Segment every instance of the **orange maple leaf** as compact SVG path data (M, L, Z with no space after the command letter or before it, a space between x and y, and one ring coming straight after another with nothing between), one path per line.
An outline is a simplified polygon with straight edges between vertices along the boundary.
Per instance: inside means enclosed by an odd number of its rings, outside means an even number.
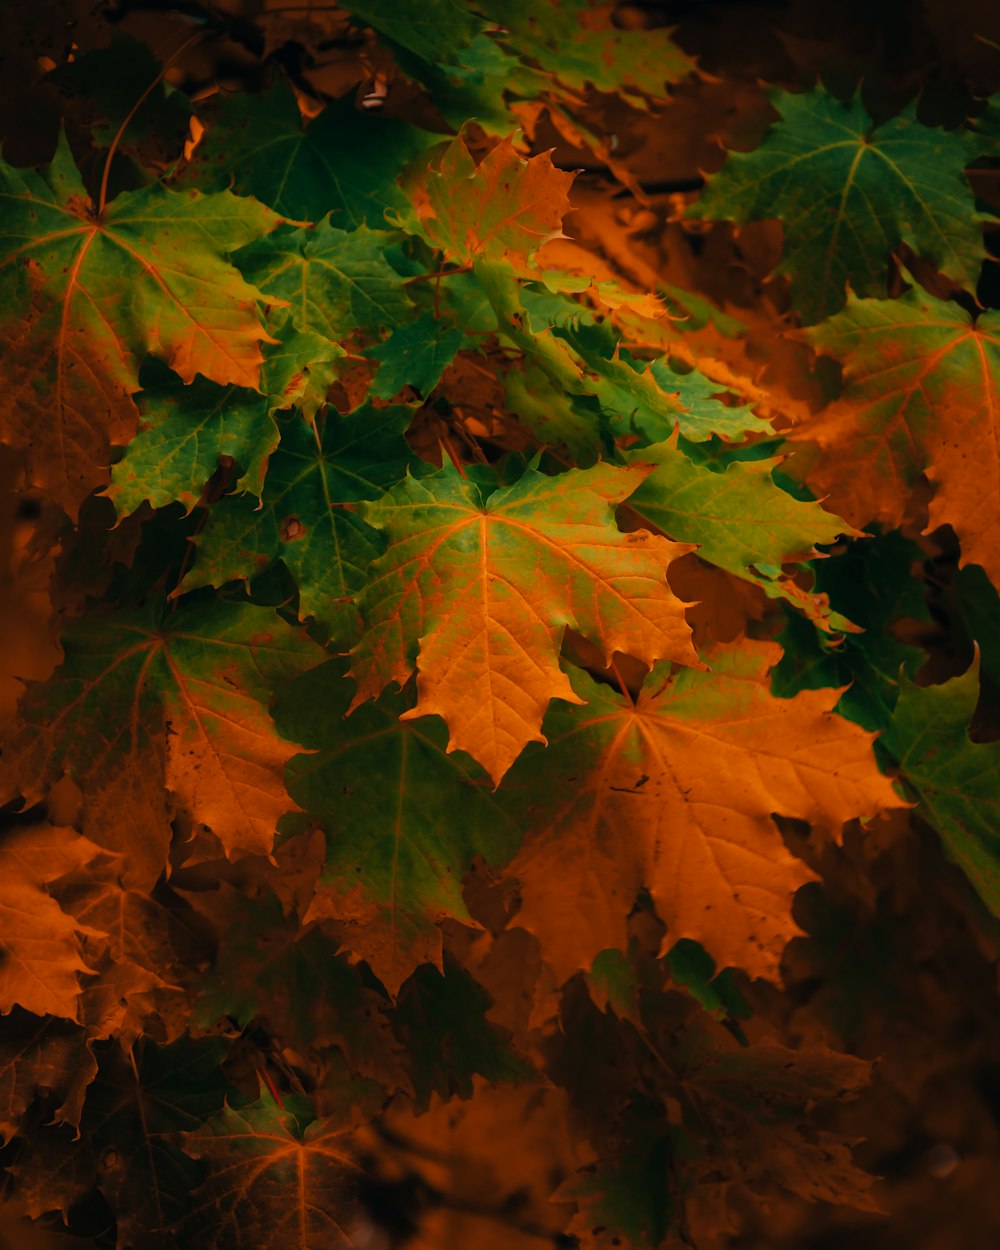
M358 506L367 520L385 532L389 550L371 565L368 584L359 602L367 621L366 632L351 654L358 693L352 706L378 695L391 681L403 685L416 666L418 702L404 717L439 714L450 727L449 750L462 749L481 763L497 784L528 741L544 741L539 726L551 698L582 702L557 662L566 625L600 643L608 660L614 651L628 652L650 665L659 658L699 667L681 601L671 592L664 574L670 561L692 549L641 530L626 534L616 529L612 505L626 497L648 472L648 466L615 467L603 464L550 478L530 468L515 485L488 493L449 466L422 480L408 478L379 501Z
M71 829L37 825L7 835L0 849L0 1012L9 1013L16 1004L38 1015L52 1014L74 1020L78 1018L80 988L77 974L93 971L84 961L80 941L82 933L101 937L103 933L80 922L62 909L46 888L58 878L91 861L100 848Z
M567 193L575 175L556 169L548 152L525 159L518 154L509 137L500 141L477 166L460 134L447 146L436 167L428 171L423 183L414 189L413 198L417 216L430 243L443 252L448 259L465 265L479 259L508 261L519 273L534 273L531 262L536 251L546 242L560 237L563 216L571 207Z
M510 779L511 795L536 814L552 805L552 795L567 795L544 831L529 840L510 868L522 883L523 906L517 921L540 937L544 957L564 980L589 964L601 949L627 945L626 917L640 887L648 887L668 928L668 945L687 937L703 943L719 966L740 966L755 976L774 977L784 944L800 931L791 916L792 895L814 874L788 851L770 815L775 813L825 826L837 835L845 821L901 804L889 779L879 772L871 749L872 735L832 712L839 690L806 691L786 700L771 696L766 672L782 655L778 645L744 641L710 653L711 673L655 668L634 704L580 673L573 687L588 700L587 710L561 709L547 723L552 746L527 758Z
M995 580L1000 579L1000 400L1000 324L995 314L986 312L974 319L955 302L940 301L925 293L910 292L898 300L850 299L844 312L805 332L811 344L843 362L845 386L842 395L814 420L803 423L790 437L817 445L823 455L804 474L817 492L831 496L827 504L860 526L877 520L893 528L903 523L911 491L923 471L938 487L930 504L929 529L951 523L962 542L962 562L980 563Z

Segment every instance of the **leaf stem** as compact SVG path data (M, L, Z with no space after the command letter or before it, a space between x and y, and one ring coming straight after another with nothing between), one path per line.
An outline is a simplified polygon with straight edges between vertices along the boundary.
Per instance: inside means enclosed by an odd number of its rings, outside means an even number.
M635 707L635 701L622 676L615 660L612 655L609 666L615 677L619 685L621 692L631 706Z
M199 29L187 37L179 47L165 60L158 73L136 101L124 118L110 144L104 164L99 192L97 208L97 219L100 220L103 216L107 201L107 194L111 165L117 150L127 128L143 104L154 90L162 81L168 71L176 61L204 32Z

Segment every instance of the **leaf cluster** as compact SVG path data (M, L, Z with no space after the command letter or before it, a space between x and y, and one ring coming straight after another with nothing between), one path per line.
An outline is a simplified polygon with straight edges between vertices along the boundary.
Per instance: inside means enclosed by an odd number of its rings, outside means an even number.
M709 1250L749 1236L773 1206L882 1209L843 1106L868 1088L872 1060L830 1016L798 1032L774 1004L805 930L797 891L824 878L848 827L863 840L924 820L970 882L965 908L1000 916L995 820L1000 763L987 707L997 687L1000 342L995 325L997 106L957 44L939 51L960 116L934 117L930 93L862 64L831 35L828 64L734 70L708 38L595 1L350 0L341 8L191 4L161 17L155 42L137 6L75 13L72 47L18 35L25 66L12 81L38 114L0 161L0 467L10 488L9 585L24 621L12 629L9 721L0 763L0 1166L21 1228L66 1230L104 1249L466 1245L470 1239ZM722 98L752 103L750 131L714 145L711 112ZM658 189L649 166L674 160L689 174ZM947 584L924 573L933 558L952 567Z

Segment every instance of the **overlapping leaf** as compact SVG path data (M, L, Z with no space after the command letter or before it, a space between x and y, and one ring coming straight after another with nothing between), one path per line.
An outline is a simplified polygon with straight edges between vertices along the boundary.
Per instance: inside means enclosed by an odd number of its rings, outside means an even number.
M17 1164L18 1185L32 1209L38 1212L61 1208L64 1212L90 1192L96 1183L119 1211L118 1236L123 1245L169 1246L174 1225L187 1209L199 1177L198 1165L176 1145L177 1134L196 1131L221 1105L231 1088L221 1069L227 1044L220 1038L182 1039L169 1046L157 1046L146 1038L129 1057L120 1051L104 1051L98 1075L88 1091L79 1137L64 1129L46 1129L35 1134Z
M689 216L703 221L726 219L741 223L779 217L784 229L784 258L776 273L789 275L794 303L806 323L818 321L843 307L848 285L859 296L885 297L889 255L902 243L960 284L975 286L984 256L980 216L963 170L985 150L980 137L964 129L942 131L918 123L914 106L875 127L858 96L845 103L820 88L802 94L774 93L771 101L781 116L758 148L748 153L731 153L721 172L713 176L704 195L689 211Z
M362 516L385 534L387 552L373 563L360 604L368 628L352 653L359 702L377 695L392 681L402 686L416 667L418 701L407 717L438 713L449 727L449 749L462 749L481 763L497 783L529 741L542 741L540 721L551 698L580 702L557 662L563 632L567 624L596 641L608 655L623 650L649 663L662 658L698 665L681 603L670 591L664 574L671 560L686 549L643 531L622 535L614 525L612 506L633 490L647 470L603 465L550 478L529 468L515 485L488 492L448 467L425 479L409 478L375 503L362 505Z
M187 386L168 373L145 385L140 402L142 428L112 471L112 484L107 492L122 515L136 511L146 499L154 507L162 507L179 500L189 509L199 501L206 481L224 464L229 464L240 477L242 488L260 497L268 461L280 438L273 413L297 401L314 411L332 380L333 363L343 352L315 334L298 332L287 319L281 330L283 340L274 345L281 354L271 358L272 345L264 349L269 358L264 370L262 393L238 387L220 387L199 377ZM306 403L306 396L317 386L321 392Z
M613 25L611 5L594 5L585 0L552 0L550 7L541 8L530 0L487 0L478 7L501 26L500 38L519 54L536 62L568 86L580 91L590 86L607 93L627 91L660 98L667 82L675 83L694 67L690 58L661 30L622 30Z
M289 806L280 774L294 747L277 735L267 709L277 684L315 664L323 655L317 645L269 611L221 601L187 606L166 614L153 596L144 610L83 621L63 637L67 660L49 682L32 688L23 704L20 733L6 762L5 790L29 787L32 799L66 771L98 810L102 791L134 804L116 815L128 833L112 829L110 841L125 840L131 853L128 869L148 886L162 868L169 836L169 792L197 818L210 826L230 853L268 851L278 818ZM103 845L110 837L93 812L84 825Z
M386 209L400 210L408 203L396 181L407 165L441 137L394 119L366 113L354 106L350 96L333 102L307 124L288 84L282 81L258 95L243 93L226 95L184 173L182 181L211 192L231 188L236 194L252 196L292 220L318 222L328 214L331 224L349 231L365 223L376 230L385 224Z
M569 209L568 191L574 175L556 169L547 152L524 160L509 139L499 141L477 166L460 134L451 143L414 192L414 209L428 241L454 263L467 264L475 260L506 261L520 273L531 273L531 261L542 244L560 234L563 216Z
M930 507L930 525L952 524L961 538L963 561L979 563L998 579L996 516L1000 507L1000 453L997 441L1000 417L996 396L1000 377L1000 335L995 314L986 312L974 319L956 303L943 302L925 293L912 292L894 301L850 299L844 312L808 332L811 344L841 361L844 373L844 393L826 410L794 432L793 438L814 442L823 457L807 475L818 491L831 493L831 504L858 525L878 521L894 526L903 520L909 495L922 471L937 485Z
M373 409L366 407L346 418L329 409L313 429L296 415L283 423L281 447L270 462L262 501L248 493L229 496L217 502L197 543L197 562L185 581L185 589L251 577L281 559L298 584L301 616L313 616L336 640L354 641L361 628L353 598L363 587L366 568L383 550L376 532L343 504L376 498L384 485L398 481L414 460L402 436L411 414L406 408Z
M979 696L979 658L965 673L939 685L922 687L904 679L893 719L883 738L884 746L898 759L900 769L919 797L920 809L939 834L950 857L958 863L990 910L1000 916L1000 847L997 836L996 814L1000 803L1000 747L995 743L975 743L968 734Z
M755 975L774 977L784 943L798 931L791 914L792 895L813 874L787 851L771 818L772 812L820 824L838 834L844 821L899 804L889 779L879 773L871 751L871 735L831 713L838 691L805 692L787 701L769 694L766 671L781 655L777 646L744 642L711 653L711 672L653 670L635 704L578 672L572 684L587 706L553 710L544 726L551 746L527 756L511 779L511 791L537 828L509 869L522 883L523 906L518 921L540 936L543 954L562 980L590 963L601 949L626 945L625 917L641 886L648 887L668 928L670 943L686 937L703 943L719 967L735 965Z
M270 232L280 220L256 201L228 194L176 193L155 184L117 196L99 216L87 196L67 146L63 142L45 174L2 166L0 196L5 224L0 237L0 291L4 315L0 327L8 362L1 413L3 438L28 454L33 480L74 515L85 494L106 479L110 445L127 443L137 425L132 395L138 388L138 367L146 352L160 357L187 383L199 373L217 383L258 388L265 332L258 309L259 294L227 260L233 251ZM52 428L52 437L39 442L39 431Z
M271 299L287 302L295 326L334 342L341 342L359 330L378 333L408 319L413 305L404 288L404 279L389 265L384 254L392 235L363 225L350 231L333 226L327 217L314 227L281 230L263 246L252 245L242 250L236 258L243 275Z
M676 992L646 995L636 1029L611 1017L602 1018L575 983L563 1002L561 1035L551 1046L553 1078L566 1090L584 1128L597 1142L613 1141L614 1147L567 1181L555 1197L575 1197L580 1209L571 1226L586 1247L612 1245L623 1237L636 1246L683 1244L680 1234L700 1245L725 1243L739 1228L737 1213L749 1197L764 1205L783 1194L875 1212L871 1179L852 1160L849 1143L818 1126L814 1106L854 1099L870 1079L871 1064L815 1043L792 1050L766 1038L743 1046L725 1029ZM569 1037L588 1036L588 1047L567 1045ZM617 1096L607 1105L608 1083Z
M340 664L332 662L290 686L276 710L277 725L288 735L314 751L292 758L285 776L291 796L326 833L326 858L319 889L308 914L312 917L330 916L344 923L345 940L393 993L421 962L442 963L440 920L449 917L472 924L460 887L477 854L490 864L506 861L519 844L519 829L494 796L484 775L459 752L446 753L446 735L434 719L399 720L409 701L388 695L344 718L354 691Z
M6 832L0 842L0 1012L8 1013L17 1005L37 1015L51 1014L73 1020L78 1019L80 983L78 974L91 970L84 959L80 940L82 931L102 935L66 913L47 888L54 881L94 859L99 848L71 829L51 826L31 826Z
M83 1031L77 1026L55 1016L39 1017L17 1008L0 1019L2 1038L0 1045L0 1133L5 1143L18 1131L23 1115L42 1089L62 1096L73 1082L74 1074L86 1069Z
M795 607L811 606L810 613L822 627L843 626L844 618L838 615L830 622L828 605L817 599L809 606L807 594L781 574L781 565L804 560L816 554L813 543L832 543L841 533L858 534L844 521L812 502L798 501L775 483L773 473L781 460L733 461L720 473L687 458L674 439L635 452L630 459L656 466L627 503L636 516L678 541L695 543L702 558L734 575L754 582L773 598L786 596Z
M181 1230L186 1244L199 1250L329 1250L360 1250L367 1231L360 1218L356 1189L361 1170L351 1152L349 1135L338 1122L315 1120L302 1130L293 1112L281 1110L268 1093L257 1102L239 1109L227 1105L184 1139L185 1150L208 1167L208 1178L191 1197Z

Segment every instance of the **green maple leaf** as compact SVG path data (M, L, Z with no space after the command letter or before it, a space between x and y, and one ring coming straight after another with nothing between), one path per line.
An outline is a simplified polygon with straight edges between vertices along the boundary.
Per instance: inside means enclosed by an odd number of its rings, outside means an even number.
M753 153L730 153L722 171L710 178L706 192L687 212L692 219L746 222L779 217L784 227L784 259L776 272L789 276L794 304L806 324L818 321L843 307L848 284L858 296L886 297L889 255L902 243L962 285L975 287L985 255L979 214L964 169L985 151L982 138L969 131L932 129L917 122L915 106L875 128L858 95L846 103L818 89L802 94L772 93L772 103L781 116Z
M405 280L387 263L384 253L396 236L362 226L347 232L323 220L317 226L277 232L265 245L252 245L242 250L235 259L246 278L256 284L268 297L287 302L296 326L337 343L357 331L376 332L393 327L411 317L413 304L405 290Z
M696 544L700 558L761 587L770 598L786 597L797 607L803 602L803 591L780 574L782 564L806 561L816 554L814 543L832 543L841 535L859 535L851 526L816 503L797 500L774 482L773 473L783 460L734 461L719 473L689 459L679 448L676 438L632 453L629 460L657 466L626 502L640 520L651 524L676 541ZM824 626L843 627L846 619L837 614ZM816 609L821 620L829 614L819 602Z
M457 131L472 118L490 134L507 135L519 124L505 101L509 92L532 96L540 76L503 48L489 34L487 22L458 0L431 0L430 5L417 0L360 0L345 7L376 30L405 74L425 86L441 116Z
M773 692L784 699L803 689L847 687L837 706L838 712L869 730L882 730L889 724L898 695L900 670L912 679L927 659L923 649L897 640L893 627L903 617L926 624L931 621L921 583L912 576L911 568L925 557L918 545L894 531L852 544L840 554L813 562L817 592L828 595L831 608L859 626L862 632L851 632L836 640L816 631L804 617L791 617L780 639L786 653L771 674Z
M279 219L257 202L228 194L176 193L155 184L117 196L97 218L64 140L45 174L0 164L0 336L7 350L8 370L0 406L0 431L8 442L27 453L32 479L73 515L86 493L105 480L110 444L127 444L138 421L131 395L139 389L138 368L146 353L162 358L187 383L200 373L216 383L258 388L265 332L257 305L262 296L228 261L229 254L273 230ZM52 430L51 436L40 442L39 430Z
M611 6L595 6L587 0L550 0L549 5L531 0L482 0L476 7L501 27L497 37L514 53L538 64L565 85L580 91L590 87L604 93L627 93L663 97L665 84L679 81L694 68L693 60L672 41L663 29L621 30L611 24Z
M151 370L139 402L142 427L112 471L112 483L107 492L121 516L135 511L147 499L155 509L179 500L189 511L201 498L203 487L225 457L236 463L241 489L261 498L268 462L281 437L274 413L297 404L306 415L313 416L333 379L336 361L344 355L340 347L317 335L297 330L286 315L275 329L278 341L265 347L260 391L220 386L198 377L187 386L173 375Z
M715 436L738 442L751 433L771 433L770 423L753 415L746 406L728 406L717 398L722 388L695 369L682 372L663 357L648 364L637 360L619 346L609 324L574 323L555 328L552 334L566 342L583 363L583 387L595 396L609 417L609 428L616 437L637 435L645 441L657 442L667 438L675 428L692 441L703 441Z
M664 358L650 363L638 361L620 347L611 326L594 322L574 300L522 286L512 266L498 261L477 261L474 271L495 313L498 333L521 350L536 379L541 372L550 384L540 395L512 372L506 381L516 412L543 441L565 445L579 461L593 461L603 448L602 431L630 441L658 442L669 437L676 427L690 440L705 440L717 435L733 442L751 433L772 431L768 422L751 414L748 408L726 406L717 398L722 388L696 370L681 373Z
M321 649L270 611L222 601L191 603L168 613L154 594L143 609L115 614L95 614L71 625L62 639L66 659L50 680L31 686L22 703L20 729L5 760L5 787L15 792L27 783L32 801L65 772L79 784L89 804L101 809L101 795L109 791L122 801L112 820L138 825L152 864L163 862L170 833L168 790L198 818L210 826L230 853L268 852L278 818L289 807L280 772L295 747L278 736L267 710L277 684L322 659ZM109 834L88 820L85 807L84 824L100 841Z
M107 149L125 118L129 117L128 125L119 141L119 150L135 152L150 144L165 148L168 158L173 159L180 150L188 128L192 106L186 94L158 81L161 65L147 43L113 30L109 47L91 49L56 67L48 76L48 81L69 89L77 96L77 104L82 98L94 117L92 133L96 142ZM151 83L159 84L148 92ZM225 190L225 184L213 189Z
M444 325L439 318L431 314L425 314L412 323L398 326L387 340L367 352L368 357L379 361L380 366L369 392L372 396L385 400L391 399L407 385L412 387L422 396L428 396L460 348L468 342L462 330Z
M880 742L897 759L901 772L920 798L920 810L939 834L949 857L961 867L989 910L1000 917L1000 842L997 835L997 814L1000 809L1000 745L972 741L968 731L979 700L979 656L965 673L938 685L922 687L903 677L900 682L900 693L891 723Z
M351 96L331 102L317 117L305 122L289 84L281 80L257 95L244 92L225 95L180 181L214 192L229 187L238 194L253 196L288 219L318 221L328 214L331 224L350 231L365 223L376 229L385 223L386 210L402 210L408 203L396 180L406 167L442 137L354 106Z
M296 415L282 423L281 447L271 458L262 497L259 501L251 493L227 496L213 506L207 524L197 539L198 559L184 583L185 589L250 578L280 559L298 584L301 615L313 617L338 640L354 640L360 631L354 597L363 587L366 568L383 549L378 534L357 515L340 505L377 498L385 485L400 480L414 459L402 436L412 414L402 407L375 410L365 407L345 418L330 408L314 429Z
M209 1176L191 1197L180 1229L184 1244L200 1250L348 1250L359 1245L353 1234L360 1218L356 1189L362 1174L351 1150L351 1136L335 1118L314 1120L302 1129L298 1102L283 1111L268 1094L255 1103L239 1108L226 1105L198 1130L184 1134L184 1151L206 1167Z
M448 961L443 974L432 966L421 967L402 989L392 1023L399 1039L406 1048L412 1065L414 1095L418 1108L425 1108L432 1091L444 1099L452 1097L470 1098L473 1092L473 1074L480 1074L493 1084L513 1083L535 1076L533 1069L512 1047L508 1034L485 1018L492 1001L488 993L463 969Z
M459 0L351 0L345 6L351 13L378 31L392 43L431 64L459 66L463 63L463 54L475 37L485 29L484 21Z
M352 652L358 702L377 696L391 681L402 686L416 667L418 702L405 716L440 714L449 726L449 749L460 748L480 761L497 783L529 740L540 740L541 717L551 698L579 700L558 664L558 652L567 624L596 641L608 653L623 650L649 662L661 657L698 665L680 601L673 596L664 577L668 563L685 550L643 531L624 535L614 526L612 504L630 494L647 471L602 465L549 478L530 467L514 485L493 490L462 478L450 465L423 479L408 478L375 502L358 505L363 518L385 534L387 549L371 566L359 603L368 628Z
M327 831L326 858L310 917L330 916L346 922L345 941L366 961L391 993L423 962L442 963L440 921L448 917L472 924L462 893L462 881L477 854L493 865L507 861L520 840L517 826L498 804L484 775L462 752L446 753L447 736L437 718L399 721L410 700L385 694L375 705L360 707L344 719L355 688L335 661L291 685L274 712L280 729L313 751L293 758L286 769L286 785L306 815L290 817L286 823L299 826L306 818Z

